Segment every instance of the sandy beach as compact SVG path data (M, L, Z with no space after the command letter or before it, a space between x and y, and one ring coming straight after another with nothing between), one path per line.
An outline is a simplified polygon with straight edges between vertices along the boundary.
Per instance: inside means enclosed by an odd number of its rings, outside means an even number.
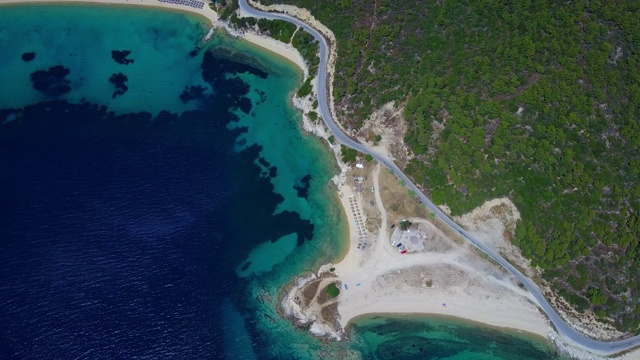
M274 4L266 6L255 0L248 0L250 5L260 10L272 12L280 12L301 20L318 31L327 39L330 49L328 55L327 68L328 80L327 78L329 106L331 114L334 119L339 119L336 112L335 105L335 101L333 97L333 79L335 75L335 65L337 57L337 41L332 31L314 17L309 10L291 5L281 4ZM342 125L338 122L340 126Z
M238 37L243 39L286 59L293 63L303 71L306 77L308 74L308 69L301 55L292 45L283 43L268 36L262 35L250 30L236 31L230 28L227 23L220 20L218 14L209 7L207 1L202 9L200 9L184 5L164 3L157 0L89 0L85 1L71 0L0 0L0 5L8 5L10 4L17 5L47 3L52 4L97 4L106 5L129 6L150 7L193 14L201 17L207 20L212 28L224 27L231 36Z
M343 285L342 297L339 302L340 324L343 328L355 317L370 313L396 313L400 314L417 313L445 315L463 318L495 326L515 329L546 337L550 330L546 320L538 310L526 291L519 288L507 274L490 264L486 263L465 245L460 245L447 239L445 235L425 220L412 219L414 224L424 228L424 233L428 233L432 242L443 242L428 251L403 254L392 244L390 224L387 224L385 210L379 193L378 174L381 170L378 165L371 174L376 200L376 208L382 214L379 234L369 233L369 242L364 251L357 248L357 233L353 225L349 253L343 261L334 265L337 278ZM352 187L345 184L340 190L350 225L356 221L347 199L352 196L363 207L372 205L362 203L361 197L353 193Z
M320 336L342 338L341 333L355 317L373 313L394 314L434 314L462 318L493 326L512 329L547 338L554 332L528 292L520 287L515 279L503 269L489 262L465 242L456 241L427 219L406 214L412 225L408 230L401 230L396 222L390 223L380 184L380 174L387 169L373 162L359 172L367 179L360 181L352 179L353 172L345 173L337 184L340 200L349 224L349 251L339 263L325 265L316 276L311 276L298 283L282 301L288 315L301 319L301 323L312 323L311 331ZM300 53L293 47L251 30L237 31L219 19L218 14L206 5L202 9L150 0L94 0L84 1L62 0L0 0L0 4L68 3L150 7L189 13L206 18L212 28L224 27L230 35L241 38L278 55L295 64L308 76L308 69ZM321 299L322 290L332 283L338 284L342 293L335 299ZM282 6L278 10L294 14L301 18L312 18L309 13ZM625 355L624 359L640 359L640 351ZM404 242L408 252L402 255L397 245ZM323 125L318 125L317 134L321 132L327 138ZM335 61L334 45L330 61L331 68ZM314 282L314 291L308 291L308 284ZM325 35L335 43L334 34ZM339 150L336 146L335 153L339 158ZM331 32L322 25L323 32Z
M562 352L576 359L605 359L576 347L557 334L528 291L520 287L514 277L504 269L488 261L467 243L440 229L426 218L412 217L407 219L413 224L406 230L400 230L396 214L391 215L386 207L389 199L380 189L389 190L381 182L386 169L378 164L369 163L359 170L343 166L343 174L337 184L341 203L349 223L349 251L339 263L324 265L316 274L301 278L283 299L282 305L288 315L301 326L306 327L317 336L338 339L344 338L346 330L353 319L370 314L410 315L417 314L450 316L540 337L554 342ZM469 216L480 222L477 226L485 230L492 229L491 234L483 235L496 237L504 233L505 227L487 212L481 215L487 220L478 220L478 216ZM325 288L333 283L340 287L340 294L334 299L327 299ZM616 358L625 360L640 358L640 350ZM493 200L492 205L508 206L503 199ZM402 254L396 246L401 243L408 253ZM387 222L395 216L394 224Z
M350 321L359 316L376 313L397 314L433 314L457 317L497 327L508 328L546 338L552 330L527 291L519 288L514 278L504 270L486 261L465 243L454 241L426 219L412 218L409 232L387 223L387 213L381 195L380 173L387 170L373 162L357 172L350 171L338 185L340 199L350 225L348 254L339 263L322 267L318 276L306 278L306 283L311 285L311 291L302 280L284 300L288 313L307 325L311 324L311 331L320 337L341 338ZM335 300L323 299L323 289L331 283L338 284L342 292ZM406 244L407 253L402 255L397 246L400 242Z
M206 4L202 9L198 9L184 5L171 4L158 1L159 0L89 0L85 1L73 0L0 0L0 5L7 4L14 4L19 5L45 3L56 4L65 4L69 3L82 4L97 4L110 5L133 6L153 7L196 14L209 20L212 25L217 23L219 18L217 13L210 9Z

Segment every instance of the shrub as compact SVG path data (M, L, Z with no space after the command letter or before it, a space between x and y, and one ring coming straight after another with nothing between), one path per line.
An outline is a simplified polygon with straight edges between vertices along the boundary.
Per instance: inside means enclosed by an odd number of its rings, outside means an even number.
M300 88L297 93L297 97L298 97L302 98L310 94L312 90L311 82L311 78L309 77L303 84Z
M409 228L412 224L412 223L405 219L400 221L400 226L401 230L405 231L409 229Z
M335 298L340 294L340 290L335 283L331 283L326 287L326 291L330 298Z
M356 150L342 146L341 148L342 160L343 162L348 163L354 163L356 160L358 153Z
M303 58L307 64L309 68L309 73L310 77L314 77L316 75L318 66L320 61L318 55L319 46L317 42L313 36L305 31L300 29L295 35L291 41L291 43L301 54Z
M313 121L314 122L316 122L318 118L318 114L314 111L310 111L308 114L309 119Z

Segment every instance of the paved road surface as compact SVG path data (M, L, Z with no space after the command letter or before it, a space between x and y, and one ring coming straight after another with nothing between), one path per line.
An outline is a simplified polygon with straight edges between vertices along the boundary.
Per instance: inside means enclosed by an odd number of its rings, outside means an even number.
M320 63L318 71L318 101L320 114L337 141L351 148L370 155L393 171L407 186L411 191L415 192L422 202L444 222L478 248L484 252L509 271L527 288L536 299L540 307L547 315L559 333L563 335L581 347L594 352L607 355L614 354L640 345L640 335L625 340L609 342L600 341L588 338L579 333L566 323L551 306L534 283L508 262L500 255L478 240L474 236L467 232L447 216L426 197L392 160L369 149L362 144L355 141L347 136L336 123L332 117L329 109L327 79L327 64L329 47L323 35L319 32L304 22L285 14L265 12L256 9L249 6L246 0L238 0L241 9L252 16L259 18L276 19L285 20L303 28L317 39L320 45Z

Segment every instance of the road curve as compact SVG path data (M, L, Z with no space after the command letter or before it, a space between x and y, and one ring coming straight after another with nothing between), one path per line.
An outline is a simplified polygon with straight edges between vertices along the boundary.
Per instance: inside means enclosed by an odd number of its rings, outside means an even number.
M425 206L450 227L513 274L530 292L536 299L540 307L546 314L559 333L580 347L590 351L604 355L612 355L640 345L640 335L623 340L607 342L591 339L579 333L563 320L544 297L536 284L508 262L499 254L481 242L462 228L446 215L425 196L392 160L369 149L362 144L355 141L346 135L333 119L329 108L327 78L327 67L329 47L325 38L321 33L304 22L287 14L266 12L254 8L248 5L247 0L239 0L239 6L246 13L256 18L277 19L287 21L303 28L318 40L320 47L320 62L317 82L319 111L326 124L338 142L357 151L370 155L393 171L401 180L405 182L406 186L418 196Z

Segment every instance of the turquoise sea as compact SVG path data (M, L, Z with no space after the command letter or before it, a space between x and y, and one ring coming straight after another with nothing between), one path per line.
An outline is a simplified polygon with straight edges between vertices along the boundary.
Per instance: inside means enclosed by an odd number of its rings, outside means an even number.
M330 179L337 169L331 155L320 140L300 132L300 117L288 100L302 80L301 71L277 55L219 33L206 45L201 40L208 30L204 19L180 13L133 7L61 5L0 6L0 249L0 359L103 359L126 358L184 359L557 359L544 340L448 318L369 317L356 320L347 343L321 341L294 327L276 311L279 293L295 276L328 261L340 259L345 250L346 224Z

